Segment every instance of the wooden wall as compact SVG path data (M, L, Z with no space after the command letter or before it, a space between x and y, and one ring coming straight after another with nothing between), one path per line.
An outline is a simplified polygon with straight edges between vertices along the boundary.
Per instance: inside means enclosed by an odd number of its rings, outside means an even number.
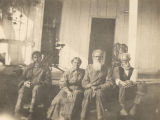
M128 35L128 13L124 11L128 11L128 9L129 3L128 5L129 0L62 0L63 2L62 19L61 23L60 38L60 42L61 42L67 45L62 49L62 50L60 54L60 65L63 67L69 67L72 57L77 56L81 57L83 62L82 66L84 67L87 65L88 61L89 44L90 40L91 20L92 17L105 18L114 18L116 19L115 38L115 42L127 43Z
M138 18L138 22L137 39L137 56L136 56L139 72L158 72L160 69L160 0L139 0Z

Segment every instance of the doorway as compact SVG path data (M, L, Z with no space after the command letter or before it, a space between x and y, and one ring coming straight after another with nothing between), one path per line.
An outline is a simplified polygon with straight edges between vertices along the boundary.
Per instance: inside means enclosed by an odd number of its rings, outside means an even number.
M45 0L44 14L43 23L42 37L41 44L41 52L47 57L46 59L52 64L58 64L59 62L59 57L58 53L59 54L57 49L56 48L56 42L58 42L59 38L58 39L59 35L60 25L61 21L62 7L62 2L57 0Z
M105 53L104 58L104 62L106 67L111 65L112 57L112 50L114 41L115 25L115 19L99 18L92 18L91 30L90 39L89 53L89 57L88 61L90 65L92 62L92 54L93 50L98 49L100 49L104 51Z

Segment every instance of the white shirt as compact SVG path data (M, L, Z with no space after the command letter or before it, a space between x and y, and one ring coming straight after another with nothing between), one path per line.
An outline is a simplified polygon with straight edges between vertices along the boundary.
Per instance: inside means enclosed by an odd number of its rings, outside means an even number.
M131 82L136 83L137 79L137 71L138 70L134 69L131 76L130 81L133 81ZM120 79L116 79L115 81L117 86L118 85L119 85L121 80ZM129 72L129 70L124 69L125 74L128 76Z

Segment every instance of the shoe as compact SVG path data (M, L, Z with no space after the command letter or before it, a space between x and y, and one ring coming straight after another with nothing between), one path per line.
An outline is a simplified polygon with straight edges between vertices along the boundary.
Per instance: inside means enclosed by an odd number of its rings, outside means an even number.
M136 112L136 106L134 105L130 110L129 115L134 116L135 116Z
M128 116L128 115L127 111L123 108L122 110L121 108L120 115L123 116Z
M32 111L29 115L27 120L33 120L33 114Z
M18 113L14 113L16 114L14 115L16 119L19 119L23 116L22 115Z
M19 119L22 120L28 120L28 118L23 116Z

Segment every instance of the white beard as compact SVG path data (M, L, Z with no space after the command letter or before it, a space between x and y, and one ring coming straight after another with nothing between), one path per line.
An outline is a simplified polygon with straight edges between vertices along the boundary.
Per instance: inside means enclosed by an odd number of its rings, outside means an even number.
M101 69L103 64L99 62L94 62L93 65L93 69L96 71L101 71Z

